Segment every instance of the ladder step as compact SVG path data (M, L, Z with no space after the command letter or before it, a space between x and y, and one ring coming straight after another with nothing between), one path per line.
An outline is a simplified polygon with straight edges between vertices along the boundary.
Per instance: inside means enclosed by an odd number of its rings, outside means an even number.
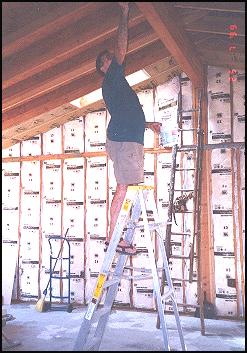
M148 275L142 275L130 276L130 278L137 281L137 280L141 280L153 278L152 275L152 274Z
M66 276L53 275L49 276L54 279L68 279L68 277Z
M124 269L127 269L137 271L144 273L151 273L151 269L149 269L141 267L125 266L124 265Z
M148 224L149 228L149 230L154 230L158 228L159 226L163 226L167 225L163 222L158 222L160 223L150 223ZM133 228L138 228L136 229L140 228L142 229L144 228L144 224L140 224L138 225L137 225ZM134 229L131 227L129 228L125 228L128 229Z
M174 293L173 289L168 290L170 291L166 291L168 292L162 295L162 299L163 301L170 297L174 295Z
M115 284L118 283L119 283L120 279L121 278L114 278L116 279L109 280L105 282L103 287L106 288L110 287L110 286Z

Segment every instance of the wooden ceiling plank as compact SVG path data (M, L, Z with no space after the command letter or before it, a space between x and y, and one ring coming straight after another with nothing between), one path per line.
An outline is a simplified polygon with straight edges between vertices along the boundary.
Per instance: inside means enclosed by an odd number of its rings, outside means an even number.
M17 105L19 105L45 93L61 85L68 83L89 72L95 71L95 59L98 53L106 48L113 49L115 42L115 38L111 38L88 50L66 62L67 63L60 64L47 70L41 75L37 75L37 78L32 77L15 85L3 90L2 99L2 111L5 112ZM131 29L129 32L129 37L128 54L158 40L157 34L153 30L149 24L144 22Z
M230 56L229 52L226 50L221 49L219 50L203 48L199 48L201 49L198 49L199 54L203 62L208 65L224 67L236 69L245 69L245 52L241 52L239 51Z
M245 13L245 3L243 2L223 2L217 1L219 2L174 2L173 5L174 7L186 9L198 9L210 11L221 11L228 12Z
M62 87L57 88L54 92L50 92L34 99L32 101L12 109L2 115L2 126L3 130L32 118L71 101L89 93L101 87L101 83L102 79L97 72L93 72L78 79ZM142 49L134 52L127 56L127 60L126 75L130 74L139 70L146 66L150 65L154 62L170 55L170 54L164 47L162 43L159 41L150 44Z
M118 6L112 6L113 3L110 4L86 19L80 23L76 22L71 26L30 46L16 56L12 56L3 61L2 70L3 68L3 77L2 86L5 88L27 78L63 61L87 48L100 42L105 39L110 37L116 32L118 24L119 10ZM135 7L130 14L129 23L130 27L144 21L142 13Z
M56 11L53 11L46 16L42 17L35 21L27 24L26 26L21 28L16 32L10 34L6 36L3 36L2 41L3 48L2 53L2 57L3 59L13 54L42 39L46 36L58 31L67 26L72 22L76 21L80 18L87 16L91 12L97 9L98 10L104 3L100 2L100 3L91 2L75 3L76 2L71 3L65 2L63 6Z
M208 14L208 11L199 10L195 10L188 14L183 17L183 24L186 25L187 25L194 22L199 20L204 17Z
M231 23L237 26L237 30L235 31L239 37L244 37L245 35L245 21L243 17L242 19L242 14L240 18L240 16L236 17L218 17L214 16L206 17L202 20L185 25L184 29L189 32L211 33L213 34L222 35L226 35L226 36L231 32L230 27Z
M160 39L173 56L177 62L192 81L196 87L202 86L203 82L203 71L202 64L196 54L196 50L188 38L184 35L182 27L179 24L180 22L176 15L172 6L168 3L160 2L162 3L152 2L136 2L137 5L158 35Z
M229 40L225 39L223 38L225 37L221 37L222 39L219 38L211 35L212 36L209 36L202 41L199 41L195 43L196 47L201 50L205 49L214 50L221 50L225 51L225 53L231 54L231 52L229 52ZM234 43L235 46L236 44L236 49L233 51L236 53L245 53L245 45ZM217 49L212 49L215 48Z

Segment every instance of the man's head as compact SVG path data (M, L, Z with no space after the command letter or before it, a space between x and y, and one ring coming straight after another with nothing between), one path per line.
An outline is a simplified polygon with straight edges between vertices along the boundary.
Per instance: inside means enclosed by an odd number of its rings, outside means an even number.
M99 73L104 76L108 69L112 61L113 56L114 55L107 50L105 50L100 53L99 54L96 59L96 68Z

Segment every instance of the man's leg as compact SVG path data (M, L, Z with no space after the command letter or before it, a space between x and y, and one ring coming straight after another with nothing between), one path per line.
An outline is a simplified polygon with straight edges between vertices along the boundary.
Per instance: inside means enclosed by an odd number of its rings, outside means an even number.
M108 238L105 240L109 242L111 238L114 231L115 226L117 222L118 217L127 191L128 185L122 184L117 184L116 191L111 204L110 211L110 228ZM136 253L136 248L132 245L127 242L123 239L121 239L118 244L118 248L117 249L122 252L123 251L127 252L130 256L132 254L135 255Z
M110 241L113 232L117 221L118 216L122 206L123 201L125 197L127 191L128 185L125 185L117 184L116 191L111 204L110 211L110 228L108 238L107 240Z

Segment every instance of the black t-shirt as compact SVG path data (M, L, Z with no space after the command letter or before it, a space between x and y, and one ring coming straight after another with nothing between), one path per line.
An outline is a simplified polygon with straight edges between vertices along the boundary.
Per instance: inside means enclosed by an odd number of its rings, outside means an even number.
M107 136L110 140L122 142L124 141L129 142L136 142L144 145L145 116L137 95L133 89L131 88L124 75L123 67L117 63L115 57L113 57L112 61L105 75L102 86L102 94L107 108L111 116L111 118L107 128Z

